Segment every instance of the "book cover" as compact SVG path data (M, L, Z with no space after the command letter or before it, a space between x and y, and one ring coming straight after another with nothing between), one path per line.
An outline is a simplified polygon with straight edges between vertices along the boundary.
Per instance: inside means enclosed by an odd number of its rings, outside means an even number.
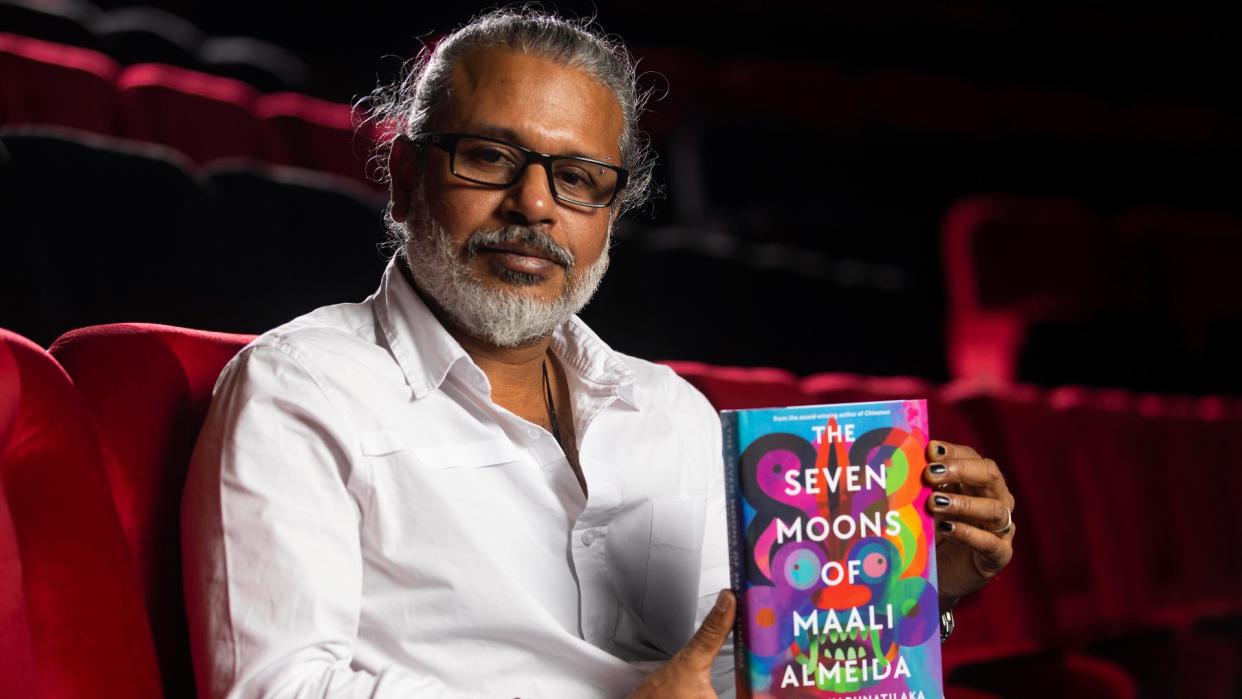
M730 498L729 517L732 583L739 602L734 644L740 675L754 698L847 697L862 699L940 699L942 691L934 522L924 506L931 490L922 483L929 429L925 400L906 400L722 412L726 476Z

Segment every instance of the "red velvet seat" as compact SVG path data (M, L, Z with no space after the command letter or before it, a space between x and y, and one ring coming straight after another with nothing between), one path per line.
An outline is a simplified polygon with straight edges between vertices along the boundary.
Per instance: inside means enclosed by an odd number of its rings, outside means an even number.
M1108 543L1115 532L1107 529L1101 519L1094 516L1107 489L1089 470L1076 468L1074 432L1059 414L1050 408L1044 393L1030 387L1018 387L964 397L957 403L976 425L983 440L979 449L1004 467L1011 490L1016 494L1018 526L1028 523L1015 542L1027 548L1023 560L1040 585L1025 597L1042 608L1042 640L1069 643L1099 634L1101 629L1114 627L1134 613L1117 594L1116 547Z
M5 76L0 82L0 124L33 124L66 126L109 135L115 134L118 128L117 97L114 81L118 72L117 64L102 53L89 49L52 43L0 32L0 74Z
M797 377L788 371L772 368L722 367L687 361L670 361L663 362L702 392L717 410L793 406L813 403L811 398L801 390Z
M138 571L138 585L145 600L157 646L168 697L193 697L194 683L182 597L179 530L179 509L185 471L217 377L226 362L252 338L148 324L120 324L84 328L64 334L50 350L73 379L97 425L108 478L111 482L122 529Z
M1060 414L1064 436L1072 442L1071 465L1110 493L1085 515L1098 521L1091 528L1102 537L1093 545L1109 547L1102 569L1112 576L1113 594L1130 609L1129 624L1168 623L1184 627L1201 615L1239 610L1229 606L1240 601L1242 544L1230 527L1207 524L1216 518L1204 513L1209 493L1220 493L1229 453L1206 434L1213 426L1194 415L1193 401L1172 396L1138 395L1122 391L1063 388L1050 393L1051 406Z
M374 189L380 185L367 176L367 165L376 136L375 129L370 122L355 133L353 111L349 105L330 102L291 92L260 96L254 107L262 138L262 146L266 159L274 163L333 173L359 181Z
M120 93L123 134L130 138L164 144L177 149L198 163L225 158L259 158L260 154L257 124L251 110L256 94L254 89L236 80L160 64L139 64L126 68L120 75L117 82Z
M44 350L15 334L0 329L0 541L0 696L51 699L78 697L154 698L162 696L155 651L129 553L110 496L98 444L86 409L65 372Z
M1011 383L1016 377L1018 356L1028 326L1036 321L1064 318L1080 318L1097 305L1108 283L1101 279L1094 249L1103 243L1103 222L1090 208L1074 200L1005 196L975 196L955 203L945 216L941 232L942 254L948 298L948 355L950 374L955 378L985 379Z

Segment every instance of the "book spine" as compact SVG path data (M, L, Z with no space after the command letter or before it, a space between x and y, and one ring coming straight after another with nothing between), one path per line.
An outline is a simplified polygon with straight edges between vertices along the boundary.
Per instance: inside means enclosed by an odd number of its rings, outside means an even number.
M729 506L727 510L731 586L737 600L733 642L735 667L742 682L749 682L747 639L744 621L747 617L743 584L744 572L743 557L745 553L746 544L743 532L744 522L742 499L738 479L738 467L740 458L738 424L740 412L726 412L721 414L723 439L723 461L726 495Z

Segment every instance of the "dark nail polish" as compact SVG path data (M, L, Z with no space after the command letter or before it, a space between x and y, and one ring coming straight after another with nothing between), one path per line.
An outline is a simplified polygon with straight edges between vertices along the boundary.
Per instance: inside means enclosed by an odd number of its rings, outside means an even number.
M937 444L934 450L937 456L943 457L947 452L946 448L942 444Z
M942 532L947 533L951 533L954 529L954 523L949 521L942 521L938 523L937 528Z
M933 498L933 502L935 506L940 507L947 507L950 505L951 501L949 497L941 495L934 495Z
M941 476L947 473L947 466L941 463L933 463L929 465L928 469L932 475Z

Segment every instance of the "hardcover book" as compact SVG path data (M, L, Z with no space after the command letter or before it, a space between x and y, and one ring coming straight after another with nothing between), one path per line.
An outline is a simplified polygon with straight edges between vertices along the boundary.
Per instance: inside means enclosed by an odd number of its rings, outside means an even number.
M940 699L942 692L934 523L924 506L931 490L922 483L929 429L925 400L907 400L722 412L730 536L732 584L739 601L734 643L740 678L755 699L806 697L849 697L857 699Z

